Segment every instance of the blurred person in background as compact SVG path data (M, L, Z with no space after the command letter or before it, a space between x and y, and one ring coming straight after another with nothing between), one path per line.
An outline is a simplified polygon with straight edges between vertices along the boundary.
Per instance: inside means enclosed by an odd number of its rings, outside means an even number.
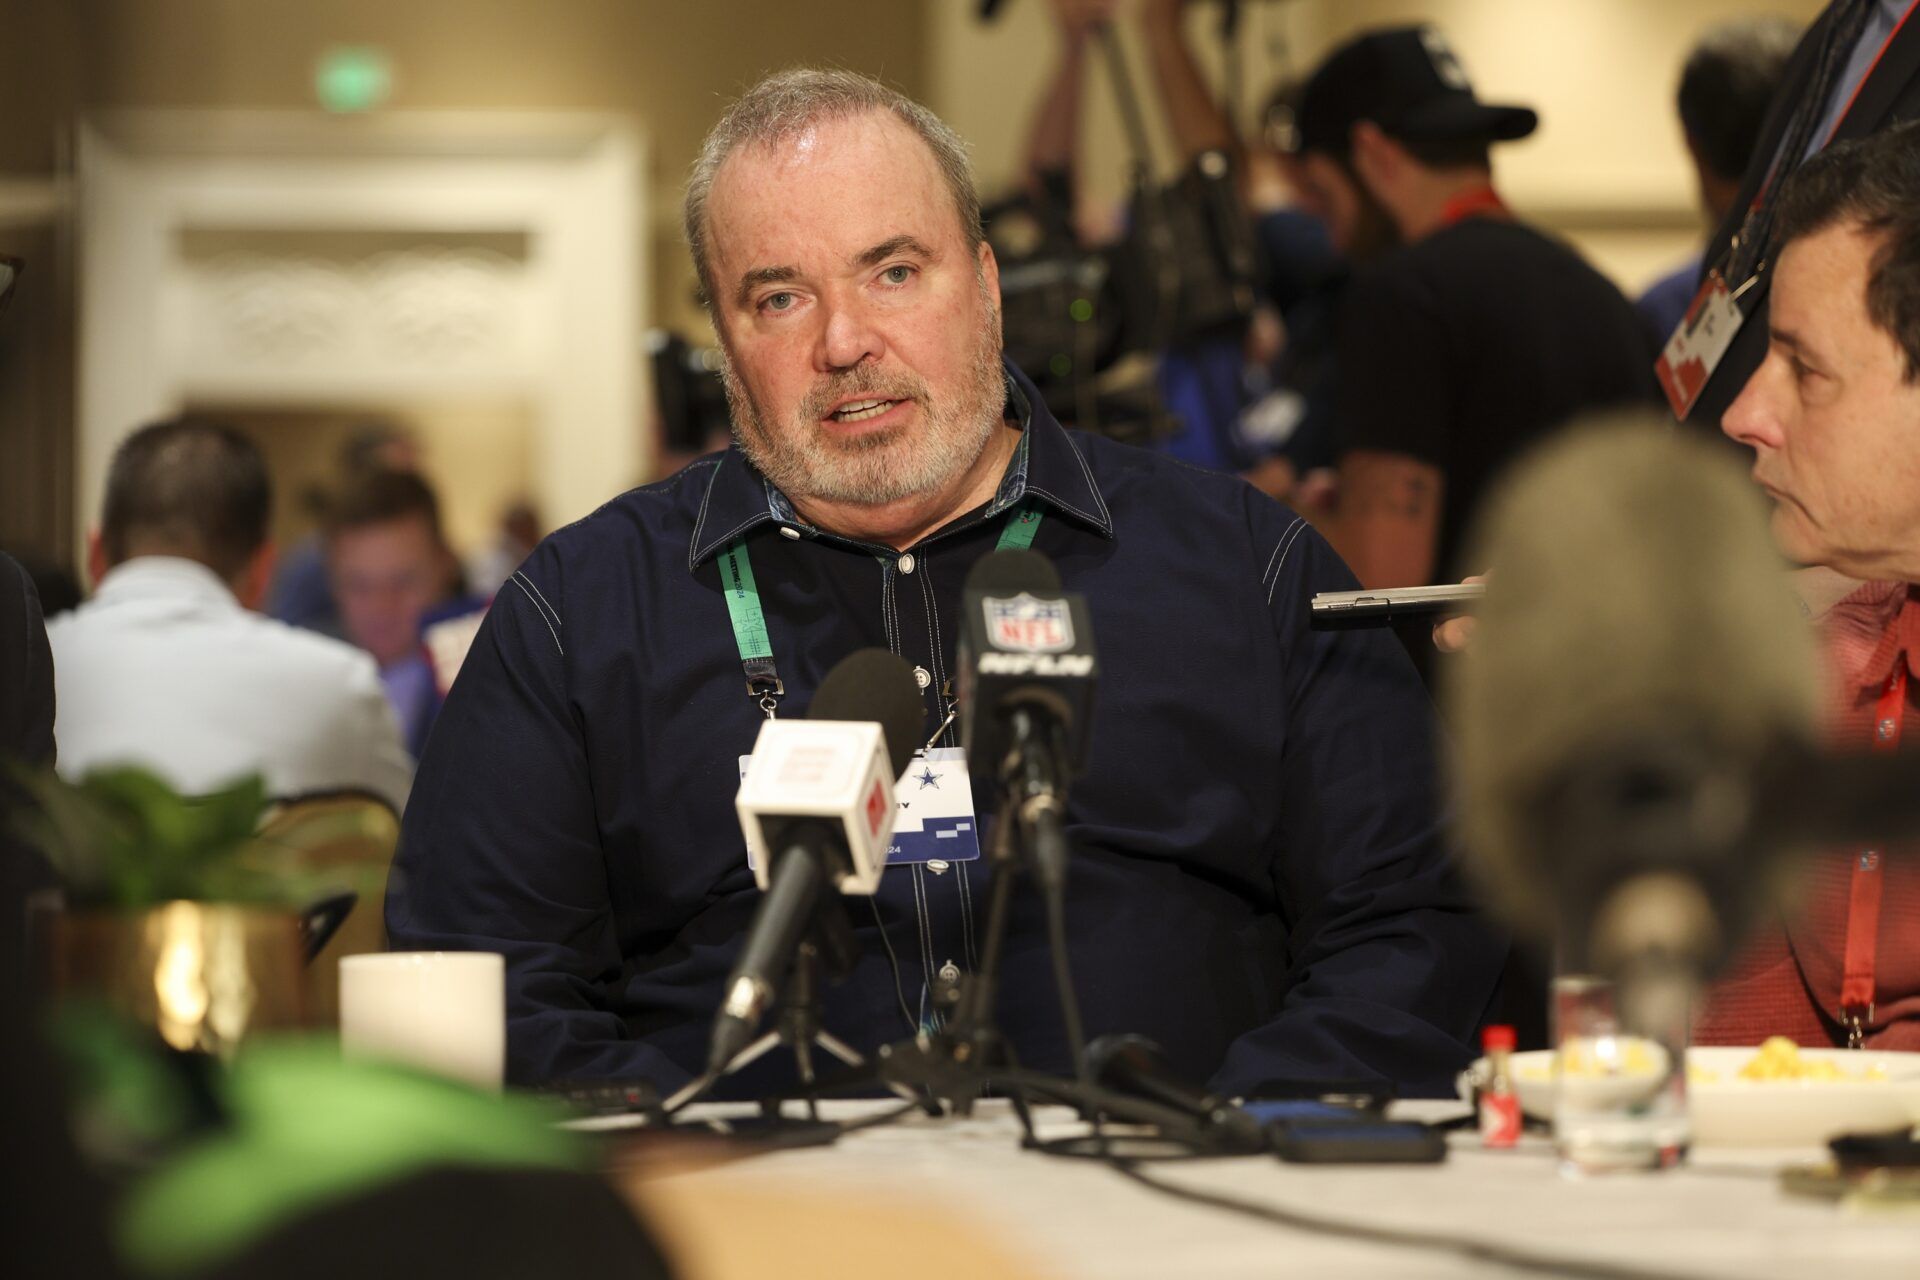
M1709 366L1704 360L1694 376L1673 379L1667 395L1676 415L1711 432L1719 428L1721 415L1765 358L1769 344L1767 312L1771 270L1779 261L1772 197L1800 164L1833 143L1865 137L1920 115L1920 0L1832 0L1807 30L1791 56L1737 192L1703 256L1702 290L1716 278L1743 318L1737 325L1720 324L1716 332L1732 334Z
M448 612L465 614L482 603L465 597L458 561L444 538L436 494L415 472L371 470L352 478L329 505L322 535L328 582L340 616L344 638L373 657L387 697L400 721L407 749L418 757L443 697L422 631Z
M410 786L411 766L372 663L349 646L257 615L274 556L267 535L272 494L265 465L255 445L229 426L180 418L142 428L122 442L110 463L99 527L89 537L89 569L96 585L91 601L49 622L57 695L61 770L76 778L99 766L134 762L154 770L188 793L208 791L241 774L260 771L275 796L348 788L368 790L401 808Z
M1156 355L1155 387L1177 428L1154 446L1186 462L1241 474L1266 492L1284 499L1299 474L1330 464L1331 318L1345 270L1321 223L1297 205L1289 157L1264 136L1248 145L1237 135L1187 45L1181 22L1184 0L1150 0L1137 11L1163 113L1183 165L1190 172L1211 154L1228 158L1260 252L1259 303L1242 326L1179 337ZM1127 233L1118 209L1109 217L1083 197L1077 155L1084 65L1122 7L1114 0L1053 0L1061 47L1057 67L1036 112L1028 143L1028 193L1051 234L1088 246L1107 246ZM1290 82L1275 89L1265 116L1282 135L1300 86Z
M298 540L280 556L268 593L266 613L290 624L338 638L345 634L329 581L320 532L316 531ZM416 474L420 471L420 450L411 436L397 428L377 421L357 428L341 448L332 482L304 495L316 523L324 526L327 506L335 489L355 485L363 477L374 472L395 471Z
M1335 408L1337 484L1323 500L1295 500L1368 588L1426 583L1450 560L1488 480L1521 449L1580 412L1653 398L1644 326L1621 292L1568 247L1517 220L1493 186L1490 147L1532 134L1538 117L1527 107L1481 103L1442 34L1430 26L1370 30L1332 51L1312 74L1301 99L1297 144L1304 195L1356 272L1339 310L1336 356L1342 373Z
M1262 298L1244 334L1182 343L1162 356L1161 395L1187 426L1169 448L1187 460L1241 472L1259 488L1285 502L1300 478L1332 467L1335 372L1334 323L1349 268L1320 221L1301 204L1302 179L1291 145L1303 84L1289 79L1271 89L1258 138L1242 139L1203 73L1187 41L1183 18L1189 0L1145 0L1136 14L1167 124L1184 164L1192 165L1209 152L1229 156L1262 253Z
M502 511L494 534L484 547L466 558L465 567L466 586L474 596L491 599L533 550L543 535L541 518L531 502L522 500L511 503Z
M1801 28L1790 20L1778 16L1738 19L1715 26L1703 34L1688 54L1677 89L1676 104L1687 150L1695 169L1699 198L1711 227L1718 227L1730 214ZM1678 326L1696 292L1702 267L1701 255L1697 254L1645 290L1636 304L1659 344Z

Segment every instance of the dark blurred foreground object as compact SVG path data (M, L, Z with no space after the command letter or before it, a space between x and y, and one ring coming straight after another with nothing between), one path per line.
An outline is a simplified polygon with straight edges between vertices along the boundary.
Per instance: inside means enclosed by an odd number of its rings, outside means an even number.
M52 880L44 859L15 837L13 823L18 794L10 776L0 773L0 1024L8 1033L0 1055L0 1173L0 1251L9 1275L60 1280L70 1277L100 1280L117 1275L106 1242L104 1190L79 1158L68 1133L60 1073L37 1032L41 1012L32 987L23 936L27 900ZM15 561L0 553L0 765L51 766L54 756L51 659L32 581Z
M633 1280L664 1280L672 1274L660 1251L619 1195L600 1178L568 1171L438 1167L411 1174L377 1190L325 1206L274 1231L227 1262L196 1274L204 1280L419 1280L437 1277L471 1280L565 1276L624 1277Z
M79 1126L91 1155L114 1177L111 1240L131 1272L181 1277L450 1276L477 1278L599 1274L653 1278L671 1274L645 1229L596 1172L598 1147L553 1125L564 1110L530 1098L482 1093L448 1081L376 1063L343 1061L332 1041L284 1039L254 1044L228 1068L203 1055L166 1052L112 1020L83 1014L62 1018L62 1039L83 1099Z
M54 691L51 660L36 584L26 569L12 557L0 552L0 759L33 766L51 765L54 758Z
M14 292L25 266L24 261L16 256L0 255L0 312L4 311Z
M31 579L39 598L40 610L43 617L51 617L77 607L86 595L73 569L49 556L30 550L16 549L10 553Z

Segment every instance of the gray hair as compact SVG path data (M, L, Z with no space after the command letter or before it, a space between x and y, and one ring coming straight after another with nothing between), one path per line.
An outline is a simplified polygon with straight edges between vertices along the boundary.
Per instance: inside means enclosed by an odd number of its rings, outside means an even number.
M715 293L708 256L707 204L716 174L729 155L745 147L769 145L786 140L821 122L847 119L873 112L888 111L914 131L929 148L952 197L968 247L975 250L984 238L979 201L965 144L956 132L928 109L878 81L855 72L834 69L794 68L767 76L736 101L708 134L689 175L684 206L684 230L699 278L703 303L712 314Z

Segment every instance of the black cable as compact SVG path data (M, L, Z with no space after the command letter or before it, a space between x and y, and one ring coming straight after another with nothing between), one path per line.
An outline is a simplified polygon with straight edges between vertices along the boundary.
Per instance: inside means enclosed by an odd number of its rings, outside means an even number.
M1571 1260L1476 1239L1423 1230L1373 1227L1184 1187L1149 1176L1139 1167L1140 1161L1116 1158L1106 1162L1116 1171L1147 1188L1176 1199L1226 1211L1300 1231L1367 1243L1448 1253L1468 1261L1498 1265L1517 1270L1591 1280L1694 1280L1683 1273Z
M1185 1112L1129 1094L1122 1093L1099 1086L1021 1070L993 1070L982 1078L986 1086L1038 1095L1074 1105L1093 1114L1103 1113L1121 1122L1155 1126L1171 1138L1190 1134L1189 1141L1196 1147L1206 1146L1198 1120Z
M1093 1087L1086 1051L1087 1042L1076 992L1072 978L1066 936L1064 893L1055 891L1044 894L1053 971L1075 1077L1082 1086Z
M878 909L876 898L872 895L866 895L878 931L889 959L897 998L906 1028L909 1035L916 1034L919 1028L917 1022L905 997L901 967L887 931L886 925Z

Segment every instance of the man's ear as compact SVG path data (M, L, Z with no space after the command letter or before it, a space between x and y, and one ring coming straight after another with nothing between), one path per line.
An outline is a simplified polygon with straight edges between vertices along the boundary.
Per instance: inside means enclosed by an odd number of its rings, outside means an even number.
M91 526L88 531L86 539L86 570L93 588L97 589L100 582L112 566L108 562L101 531L98 526Z
M983 280L994 301L996 308L1001 304L1001 295L997 259L991 244L983 238L977 252L979 269Z
M1393 184L1404 164L1406 156L1403 148L1370 120L1361 120L1353 126L1351 134L1351 162L1353 170L1367 185L1377 199Z
M1004 345L1004 335L1002 321L1003 312L997 261L991 245L983 238L977 250L977 268L984 286L992 300L996 332Z

